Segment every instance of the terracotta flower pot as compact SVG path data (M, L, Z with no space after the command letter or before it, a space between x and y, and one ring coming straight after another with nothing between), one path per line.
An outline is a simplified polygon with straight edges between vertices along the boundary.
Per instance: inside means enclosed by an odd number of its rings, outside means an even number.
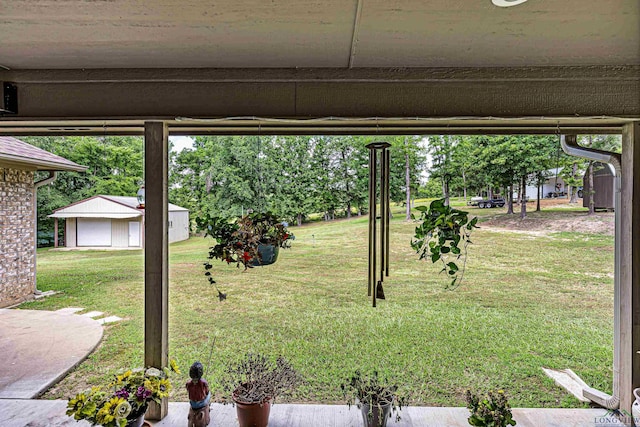
M234 399L234 402L236 406L236 410L239 423L239 427L267 427L270 413L271 402L266 402L261 405L257 403L249 404L239 402Z

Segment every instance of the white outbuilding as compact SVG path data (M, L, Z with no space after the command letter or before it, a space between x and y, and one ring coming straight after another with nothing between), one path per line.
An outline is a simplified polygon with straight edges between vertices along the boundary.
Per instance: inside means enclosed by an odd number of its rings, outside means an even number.
M58 218L65 218L64 240L66 248L94 247L99 248L144 248L144 222L145 210L140 206L136 197L97 195L56 210L49 216L56 219L56 235ZM189 238L189 210L169 203L168 217L169 221L169 243L185 240Z

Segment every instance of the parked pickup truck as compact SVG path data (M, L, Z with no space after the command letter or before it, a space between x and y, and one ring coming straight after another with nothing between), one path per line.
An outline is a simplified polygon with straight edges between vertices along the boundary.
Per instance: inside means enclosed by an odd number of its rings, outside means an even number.
M499 198L485 199L481 197L472 197L468 203L469 205L473 206L477 206L480 208L485 208L502 207L505 205L505 201L503 198Z

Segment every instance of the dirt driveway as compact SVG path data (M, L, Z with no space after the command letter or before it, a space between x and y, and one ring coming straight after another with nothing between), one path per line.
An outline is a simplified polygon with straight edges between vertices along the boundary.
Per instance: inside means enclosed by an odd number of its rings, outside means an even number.
M582 207L582 199L578 199L578 204L569 204L566 199L543 199L541 203L541 212L536 212L536 201L527 203L527 215L525 219L520 219L520 205L514 205L514 215L505 215L506 208L494 209L489 212L485 209L470 208L470 214L477 214L484 219L481 223L480 227L502 229L544 232L578 232L582 233L614 235L614 212L597 212L592 215L588 215L587 209Z

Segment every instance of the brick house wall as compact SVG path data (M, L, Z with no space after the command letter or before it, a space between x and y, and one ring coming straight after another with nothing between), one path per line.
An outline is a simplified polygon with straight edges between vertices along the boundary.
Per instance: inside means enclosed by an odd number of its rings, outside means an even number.
M36 289L35 270L35 233L33 196L34 184L34 172L8 168L0 168L0 307L6 307L23 301L32 297Z

